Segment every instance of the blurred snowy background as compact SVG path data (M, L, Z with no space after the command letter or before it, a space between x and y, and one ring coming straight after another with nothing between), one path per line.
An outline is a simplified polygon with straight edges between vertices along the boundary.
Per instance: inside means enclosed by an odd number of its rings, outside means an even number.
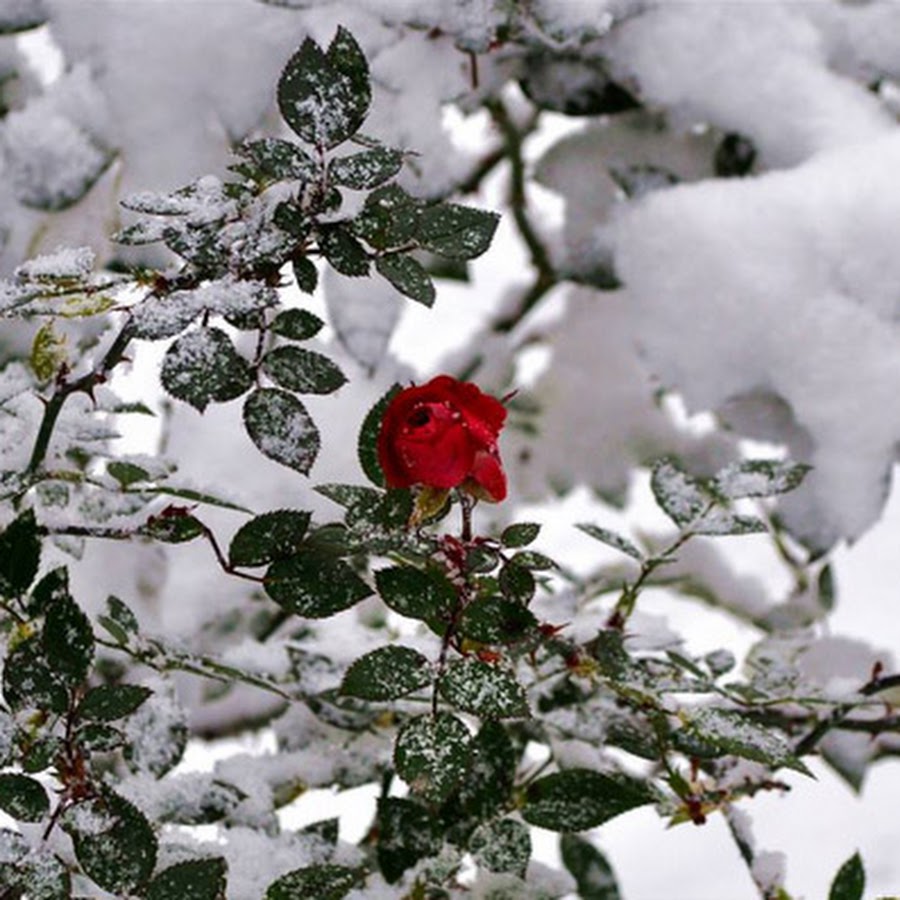
M429 198L474 188L473 203L505 212L495 245L466 272L467 281L442 281L433 311L403 301L383 282L326 276L312 304L330 323L322 339L352 379L334 401L310 405L327 441L311 483L357 479L353 447L360 418L390 383L462 371L499 395L519 387L522 402L501 447L512 480L513 500L501 514L548 521L540 545L585 572L611 563L572 523L587 520L635 534L662 534L668 527L650 502L644 463L673 452L698 473L713 471L753 444L813 464L812 476L778 511L796 539L815 552L830 551L838 597L830 616L813 587L800 591L766 536L700 543L681 560L706 589L707 604L669 590L649 593L641 611L661 618L697 652L722 646L745 651L761 638L760 622L783 625L814 680L862 684L877 658L891 671L900 642L896 587L900 582L900 503L890 489L900 432L900 258L894 240L900 213L900 5L894 2L645 2L641 0L536 0L532 2L363 0L0 0L0 211L0 274L58 245L91 246L104 263L164 263L152 249L125 253L108 238L122 223L117 198L137 190L173 189L207 172L223 175L231 146L251 134L278 132L272 88L285 61L307 33L326 43L339 23L352 30L370 59L376 94L367 132L418 153L403 175L404 187ZM867 771L858 797L829 767L816 766L817 782L792 775L789 796L758 798L751 809L760 846L787 854L789 889L798 897L822 897L838 864L860 849L873 895L900 893L896 799L900 794L900 767L890 758ZM259 511L285 503L334 513L302 480L260 457L248 442L228 441L240 413L228 405L200 414L182 405L164 411L153 391L160 353L150 344L115 388L125 399L153 400L162 416L123 438L132 453L163 452L179 462L182 483L226 485L231 495ZM627 900L748 900L757 894L721 821L667 830L651 809L603 825L597 843L610 855ZM97 603L111 591L133 600L146 627L173 635L194 634L245 602L245 587L210 571L202 549L88 545L74 588ZM369 825L371 791L339 797L310 795L284 813L285 821L312 821L339 804L350 841ZM187 684L182 703L197 733L222 734L259 699L242 694L207 704ZM28 355L33 332L3 327L0 364ZM271 647L232 646L232 659L272 669ZM892 747L858 744L845 749L852 766ZM189 762L208 765L209 749L197 744ZM223 512L218 523L226 533L240 523ZM93 338L69 324L73 343ZM549 837L538 852L552 859Z

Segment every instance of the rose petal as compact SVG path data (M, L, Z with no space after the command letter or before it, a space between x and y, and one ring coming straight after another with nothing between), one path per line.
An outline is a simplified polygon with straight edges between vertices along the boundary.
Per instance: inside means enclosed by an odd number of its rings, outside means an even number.
M479 451L475 456L471 472L471 477L489 496L483 499L489 499L495 502L499 502L506 498L507 490L506 478L499 457L496 452Z

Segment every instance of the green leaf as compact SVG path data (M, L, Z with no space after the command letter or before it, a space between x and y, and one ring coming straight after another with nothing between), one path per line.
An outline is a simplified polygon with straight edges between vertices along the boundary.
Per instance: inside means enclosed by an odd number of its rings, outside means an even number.
M385 480L378 456L377 443L385 411L392 398L401 390L400 385L394 384L375 404L368 412L362 424L358 439L358 458L363 471L370 482L380 487L385 487Z
M260 388L250 394L244 404L243 418L246 429L252 441L265 456L304 475L308 474L319 452L320 438L318 430L303 404L289 393L276 389Z
M430 683L432 676L430 663L426 657L411 648L393 645L376 649L356 660L349 668L343 679L340 690L343 694L374 701L392 700L407 695Z
M161 372L161 384L171 396L189 403L202 413L210 402L226 402L240 396L252 386L253 376L249 365L237 352L229 337L223 330L216 328L199 328L182 336L169 347L163 360Z
M656 463L651 476L651 487L657 503L676 525L683 527L692 523L709 507L712 499L700 482L684 473L671 460L665 459Z
M454 204L441 203L427 208L421 214L417 236L423 247L442 256L458 259L472 259L484 253L489 247L499 222L498 214Z
M506 818L486 822L479 826L469 839L469 848L477 865L490 871L502 873L511 873L523 879L531 854L531 839L528 827L518 820Z
M522 811L523 818L530 824L557 832L575 832L593 828L631 809L654 802L658 798L649 784L623 775L608 775L593 770L573 768L564 770L542 778L527 787L525 805Z
M459 625L459 629L462 635L478 642L492 644L503 644L518 641L537 628L537 620L530 610L518 601L490 596L478 598L468 604L463 611Z
M420 204L404 190L396 184L391 184L375 190L367 197L362 211L353 221L352 226L356 235L378 250L386 250L404 245L412 241L415 235L421 213Z
M712 707L702 707L684 715L687 731L702 741L711 744L717 751L764 763L775 768L784 766L813 777L803 762L794 755L793 746L784 733L761 723L735 710L725 710Z
M35 579L40 561L41 546L38 528L33 510L27 509L14 519L0 535L0 595L8 597L16 597L24 593Z
M538 537L541 527L538 523L516 523L506 527L502 532L500 540L504 547L511 548L518 548L526 546L530 544Z
M0 775L0 808L11 817L20 821L29 822L40 822L49 811L49 800L43 786L36 780L25 775L5 773Z
M286 122L295 133L311 145L330 148L344 141L357 131L365 118L371 99L367 64L364 55L348 31L340 27L326 55L314 41L308 38L288 62L280 77L277 90L278 106Z
M28 608L36 614L42 614L48 609L50 605L69 596L69 585L68 570L64 567L57 567L42 577L34 587L32 591L32 598Z
M575 526L584 533L593 538L628 555L638 561L643 561L643 555L636 545L626 538L614 532L590 523L580 523Z
M791 491L800 485L812 467L805 464L799 464L788 461L766 460L749 460L733 464L718 472L711 486L715 493L728 500L743 498L768 497Z
M603 854L589 841L576 835L563 833L560 838L560 849L563 862L565 866L575 879L578 887L578 896L583 900L622 900L613 870Z
M107 614L98 616L97 620L110 634L116 642L123 645L128 643L130 636L138 634L139 626L136 618L128 606L117 597L110 595L107 599Z
M332 864L320 864L297 869L279 878L269 886L264 900L320 900L340 900L347 895L357 881L357 874L349 868Z
M695 534L713 536L736 536L757 533L764 533L768 531L766 524L757 517L738 514L724 507L715 507L705 514L690 529Z
M860 856L858 851L841 865L831 885L828 900L862 900L865 886L865 874L863 864Z
M7 656L3 670L3 691L6 702L15 710L31 707L63 714L68 705L68 692L57 673L51 668L45 657L42 642L38 636L33 636L19 645Z
M278 559L293 556L297 552L311 520L311 514L305 511L289 510L277 510L260 515L241 526L232 539L229 548L229 562L231 566L252 567L264 565Z
M535 580L529 569L510 560L501 567L499 574L499 584L501 592L508 599L526 606L533 597L536 589Z
M432 571L424 572L411 566L398 566L375 571L376 590L387 605L396 612L406 617L421 620L440 633L445 629L457 600L456 591L444 574Z
M336 226L321 229L319 245L321 251L327 260L337 272L350 277L360 277L369 275L371 262L368 254L362 244L343 227Z
M458 709L485 718L524 718L530 715L525 692L512 673L504 668L483 662L473 657L452 660L445 670L438 685L441 695L452 705Z
M107 464L107 473L117 481L124 489L137 482L151 480L149 474L146 469L128 462L117 461L113 461Z
M84 719L107 722L122 718L131 714L153 694L152 690L146 687L132 684L99 685L88 690L78 708L78 715Z
M275 561L266 572L265 589L269 596L284 609L291 613L310 618L325 618L350 607L371 594L372 590L345 561L306 551L287 559Z
M76 730L76 742L82 750L90 752L110 752L124 746L126 741L125 735L118 729L110 725L99 723L87 723Z
M161 496L168 496L250 514L251 510L232 501L203 492L187 488L168 485L159 486L143 486L139 488L129 490L128 493L147 494Z
M332 160L329 167L329 177L333 183L357 190L371 190L387 181L399 172L403 164L403 155L400 151L384 147L378 147L373 149Z
M397 772L409 785L413 793L431 802L440 803L458 786L465 774L469 756L470 734L464 723L456 717L448 713L439 713L435 716L424 715L413 718L404 723L398 732L394 750L394 765Z
M85 681L94 656L94 636L90 621L72 597L66 596L51 605L47 611L42 636L43 647L47 660L52 662L53 670L71 687L76 687Z
M262 367L265 372L278 386L299 393L328 394L340 388L347 380L341 370L332 360L320 353L293 346L283 346L272 350L262 359Z
M144 896L146 900L219 900L225 896L227 865L226 860L221 857L208 858L184 861L173 865L160 872L150 883Z
M402 294L428 307L433 305L436 295L435 287L430 276L423 266L410 254L397 254L387 255L376 258L376 270L384 277Z
M76 857L87 875L103 889L116 894L130 894L150 878L156 864L157 841L152 829L143 814L126 799L107 790L101 797L78 805L63 818L63 825L72 838Z
M533 570L549 570L557 567L555 561L543 554L533 551L524 551L513 555L511 562L517 565Z
M183 294L151 296L131 308L129 325L135 337L145 340L160 340L173 337L186 329L201 313L200 307L195 303L189 302Z
M463 812L475 820L483 820L493 815L499 810L507 807L513 788L516 772L517 758L515 750L504 726L496 721L486 721L472 741L468 770L460 788L459 801Z
M272 181L295 180L310 181L316 176L317 166L312 157L297 144L276 138L268 137L243 143L236 148L235 153L250 162L250 167L239 165L232 168L240 173L251 176L255 180ZM257 173L262 179L256 178Z
M307 340L315 336L324 325L323 320L307 310L299 309L289 309L281 312L277 315L270 326L270 330L274 333L290 340L301 341Z
M295 256L292 261L292 266L295 278L299 289L303 292L311 295L315 290L318 283L318 270L316 266L308 257L302 256Z
M411 800L394 798L383 798L378 801L377 814L377 855L379 866L386 881L392 883L398 881L405 871L422 859L437 854L442 846L435 819L426 808Z
M158 541L175 544L188 542L202 536L205 532L205 527L201 521L186 511L185 507L169 506L162 510L160 514L150 517L143 528L142 533Z

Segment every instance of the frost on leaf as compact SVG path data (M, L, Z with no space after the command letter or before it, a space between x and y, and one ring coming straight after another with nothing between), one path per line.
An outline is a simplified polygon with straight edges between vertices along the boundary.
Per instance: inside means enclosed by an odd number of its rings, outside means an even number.
M531 852L531 839L529 829L520 821L509 817L484 823L478 827L469 840L469 849L478 865L494 872L508 872L524 878Z
M246 429L253 442L264 455L303 474L308 474L318 454L320 443L319 432L302 403L290 394L282 390L262 388L251 393L245 402L243 415Z
M811 467L804 464L767 460L750 460L732 464L719 472L712 483L712 487L715 492L728 499L759 497L767 497L793 490L800 485Z
M435 716L428 715L418 716L406 722L398 732L394 752L394 762L397 772L409 785L413 793L435 803L443 802L460 782L466 770L470 740L469 731L462 721L449 713L440 713Z
M387 646L372 651L354 662L347 671L340 688L343 694L376 701L396 699L424 687L431 679L430 665L426 657L411 648L399 646Z
M446 701L458 709L486 718L520 718L529 716L529 709L524 689L518 682L513 674L504 668L486 663L472 657L452 661L439 681L439 689Z
M670 460L662 460L654 467L651 480L652 491L657 502L676 525L682 527L695 521L709 507L712 499L699 483L678 468Z

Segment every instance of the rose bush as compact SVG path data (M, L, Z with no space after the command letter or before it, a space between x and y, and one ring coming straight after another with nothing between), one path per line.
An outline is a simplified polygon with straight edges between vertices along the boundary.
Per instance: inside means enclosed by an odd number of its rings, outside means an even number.
M503 501L507 492L506 479L498 449L498 437L506 418L506 410L499 400L482 392L476 385L443 374L422 385L404 389L395 394L386 408L377 442L378 457L388 485L397 489L418 485L444 490L460 487L476 497L494 502Z

